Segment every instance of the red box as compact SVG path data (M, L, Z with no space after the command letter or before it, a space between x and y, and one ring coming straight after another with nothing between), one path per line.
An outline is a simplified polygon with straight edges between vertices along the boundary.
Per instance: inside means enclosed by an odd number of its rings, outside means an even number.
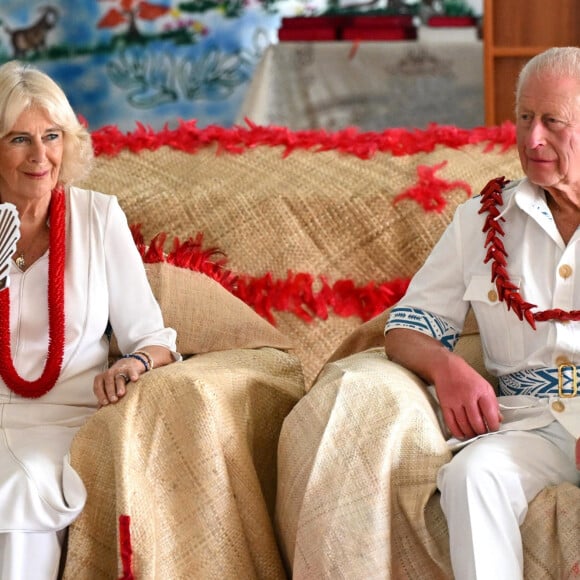
M357 15L350 18L348 24L349 27L364 28L368 27L385 29L414 28L413 21L413 17L409 15L387 15L383 16L371 15Z
M295 29L291 28L289 29L280 28L278 31L278 38L280 42L289 41L330 41L337 40L338 38L337 30L333 28L313 28Z
M282 19L281 26L278 31L278 37L279 41L330 41L338 39L338 32L342 17L324 16L314 17L285 17Z
M357 27L347 27L342 30L341 38L344 40L361 41L412 40L417 39L417 32L415 28L395 28L389 29Z
M281 29L299 29L322 28L338 28L344 20L344 18L340 16L298 16L294 17L283 17L281 23Z
M435 27L467 27L476 26L477 22L476 18L468 16L431 16L428 20L428 26Z
M278 34L279 41L322 41L345 40L363 41L368 40L374 41L395 40L413 40L417 38L417 30L413 23L413 17L408 15L337 15L335 16L290 17L283 18Z

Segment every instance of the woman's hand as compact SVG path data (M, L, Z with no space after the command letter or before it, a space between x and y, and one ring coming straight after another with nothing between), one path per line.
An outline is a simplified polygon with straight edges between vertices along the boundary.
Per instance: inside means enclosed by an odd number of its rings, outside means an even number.
M98 401L99 408L118 401L127 393L127 384L136 382L144 372L167 365L175 361L172 352L165 347L154 345L146 345L130 355L126 355L118 360L104 372L97 375L94 380L93 389Z
M93 390L98 401L99 408L109 404L118 402L127 392L127 384L130 382L134 383L139 380L140 375L145 372L145 368L139 360L132 358L121 358L104 372L97 375L94 380L93 386Z

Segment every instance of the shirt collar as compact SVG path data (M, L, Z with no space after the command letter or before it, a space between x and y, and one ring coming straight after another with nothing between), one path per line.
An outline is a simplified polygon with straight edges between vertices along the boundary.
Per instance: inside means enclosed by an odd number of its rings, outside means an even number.
M561 239L551 212L548 208L545 191L539 186L530 182L528 178L524 178L520 180L512 182L503 190L504 208L496 219L500 219L505 215L512 211L517 207L537 222L543 230L559 244Z
M548 220L553 223L553 217L548 207L544 190L539 186L529 181L527 177L511 183L503 190L504 207L497 219L502 217L516 206L529 215L540 221Z

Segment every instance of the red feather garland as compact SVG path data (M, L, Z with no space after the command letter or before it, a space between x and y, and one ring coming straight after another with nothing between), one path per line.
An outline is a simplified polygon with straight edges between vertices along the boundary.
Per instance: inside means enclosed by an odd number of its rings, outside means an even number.
M43 371L37 379L29 381L20 376L15 368L12 356L10 328L10 288L0 292L0 355L0 375L10 390L24 397L31 398L39 398L51 390L56 383L60 375L64 354L65 332L65 262L66 245L65 240L66 212L66 204L64 190L59 186L53 191L50 206L50 237L48 275L49 282L48 290L49 333L47 358Z
M218 151L239 154L258 146L285 147L284 156L288 156L296 149L323 151L335 150L364 159L372 158L377 152L389 152L395 156L411 155L422 152L432 152L438 145L456 149L466 145L486 143L485 152L490 152L497 144L503 152L515 144L515 126L510 121L498 126L463 129L453 126L445 126L432 123L425 129L390 128L380 132L361 131L353 127L333 132L320 129L296 131L283 127L257 125L246 119L247 127L236 126L229 128L214 126L198 128L195 120L181 121L176 129L165 128L157 131L138 122L133 132L123 133L115 126L106 126L93 132L92 139L96 155L116 156L125 149L135 153L144 150L155 150L163 146L193 154L203 147L217 145Z
M481 192L481 207L478 213L483 214L487 213L482 230L486 235L485 247L488 247L484 263L491 262L491 282L495 282L499 300L505 302L508 310L512 310L521 321L525 320L535 331L537 322L554 320L565 321L580 321L580 310L565 311L561 309L550 309L534 312L536 305L524 300L515 284L511 282L507 267L508 254L500 237L505 234L500 222L505 220L500 214L498 207L503 205L503 189L509 182L504 176L489 181Z
M404 295L409 283L409 279L397 279L381 283L369 282L364 285L358 285L352 280L344 279L331 283L322 276L316 277L309 273L288 271L286 278L276 278L269 272L257 277L246 274L236 274L225 267L227 260L224 254L216 248L203 248L203 234L198 233L196 237L180 242L178 238L174 238L172 250L166 254L163 249L168 235L159 233L147 246L144 242L139 225L132 225L131 230L138 249L145 263L164 262L205 274L215 280L270 322L275 325L274 312L290 312L306 322L311 322L316 318L326 320L330 311L341 317L357 316L365 322L394 304Z

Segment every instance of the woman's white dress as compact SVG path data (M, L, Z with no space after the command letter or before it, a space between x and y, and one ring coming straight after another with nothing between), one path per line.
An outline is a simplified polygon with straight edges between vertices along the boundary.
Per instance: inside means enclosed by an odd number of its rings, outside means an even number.
M141 258L134 243L124 215L115 197L72 187L67 193L66 271L65 278L65 351L60 379L51 391L37 399L24 398L10 391L0 378L0 532L56 531L66 527L77 517L84 505L86 494L82 481L70 465L68 454L74 434L97 409L97 402L92 388L94 376L106 368L108 360L107 326L110 321L122 352L130 352L146 345L161 345L175 352L175 330L164 327L161 312L149 286ZM10 322L13 360L19 374L29 380L37 379L44 367L48 346L48 253L22 273L13 262L10 272Z

